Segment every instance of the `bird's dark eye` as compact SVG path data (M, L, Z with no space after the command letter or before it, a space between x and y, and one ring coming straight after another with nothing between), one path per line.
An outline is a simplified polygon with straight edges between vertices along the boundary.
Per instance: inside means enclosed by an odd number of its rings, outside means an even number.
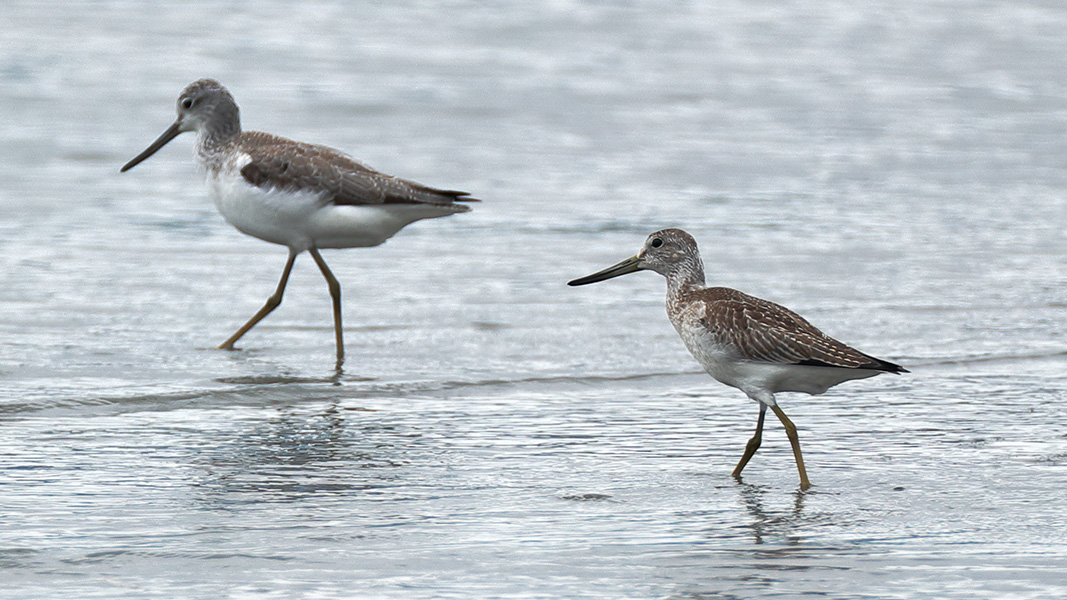
M189 109L193 106L194 102L195 101L191 98L186 98L181 101L181 105L183 109Z
M663 240L659 238L655 238L650 243L651 247L656 248L658 248L663 245Z

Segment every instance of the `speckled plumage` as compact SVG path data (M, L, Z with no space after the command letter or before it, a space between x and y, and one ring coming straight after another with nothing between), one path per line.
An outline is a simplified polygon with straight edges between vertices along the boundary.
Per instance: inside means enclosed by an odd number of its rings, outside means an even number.
M681 292L668 303L669 316L677 328L705 329L717 345L730 349L738 359L770 364L894 372L901 370L897 366L859 351L825 334L796 313L780 305L726 287L711 287Z
M599 272L570 282L571 285L584 285L640 270L654 270L667 278L667 315L687 348L710 375L718 381L741 390L761 405L758 429L734 473L737 477L760 443L765 412L770 406L786 427L797 461L802 487L809 486L794 427L777 405L774 394L780 392L823 393L830 387L849 380L871 377L885 372L900 373L907 371L898 365L866 354L825 334L796 313L780 305L725 287L705 287L704 267L695 241L688 233L678 229L666 229L651 234L637 255Z

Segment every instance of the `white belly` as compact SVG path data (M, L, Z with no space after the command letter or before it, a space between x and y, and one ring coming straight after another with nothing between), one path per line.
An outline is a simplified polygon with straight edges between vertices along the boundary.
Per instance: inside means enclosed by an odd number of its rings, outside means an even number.
M208 187L218 210L229 223L242 232L266 241L287 246L297 251L302 251L312 247L329 248L371 247L381 244L407 225L418 220L450 215L458 211L448 207L425 204L396 204L352 206L328 204L321 195L308 192L294 192L253 186L239 176L221 174L207 177Z

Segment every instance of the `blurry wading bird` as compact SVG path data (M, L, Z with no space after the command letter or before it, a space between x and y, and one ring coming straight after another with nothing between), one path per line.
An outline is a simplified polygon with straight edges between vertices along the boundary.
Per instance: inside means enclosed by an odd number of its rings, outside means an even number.
M718 381L743 391L760 405L757 427L732 475L738 477L761 443L766 410L769 406L783 424L792 447L799 473L801 490L810 488L795 427L775 401L776 392L801 392L818 395L845 381L870 377L883 373L907 373L903 367L868 355L826 335L797 314L782 306L729 288L705 286L704 270L695 239L680 229L667 229L651 234L638 254L604 270L569 282L571 286L590 284L641 270L652 270L666 277L668 289L666 305L669 318L688 349L709 374Z
M327 281L332 299L338 369L344 358L340 285L319 253L319 249L379 246L408 224L422 219L442 217L471 210L460 202L477 202L465 192L439 189L380 173L334 149L278 137L264 132L242 132L238 106L229 91L215 80L201 79L184 88L177 101L177 119L156 141L120 169L123 173L146 159L183 132L197 132L196 159L206 178L211 195L221 215L241 232L289 248L288 258L276 290L264 306L218 348L232 350L236 342L280 304L296 255L308 250Z

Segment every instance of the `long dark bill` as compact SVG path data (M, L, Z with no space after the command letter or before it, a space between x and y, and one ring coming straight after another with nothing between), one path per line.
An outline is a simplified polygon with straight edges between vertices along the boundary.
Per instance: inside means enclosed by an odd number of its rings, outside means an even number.
M182 133L180 121L176 121L156 140L142 152L123 166L119 172L125 172L132 168L155 153L170 141Z
M634 256L596 273L570 281L567 285L574 286L579 286L602 281L641 270L640 263L640 258Z

